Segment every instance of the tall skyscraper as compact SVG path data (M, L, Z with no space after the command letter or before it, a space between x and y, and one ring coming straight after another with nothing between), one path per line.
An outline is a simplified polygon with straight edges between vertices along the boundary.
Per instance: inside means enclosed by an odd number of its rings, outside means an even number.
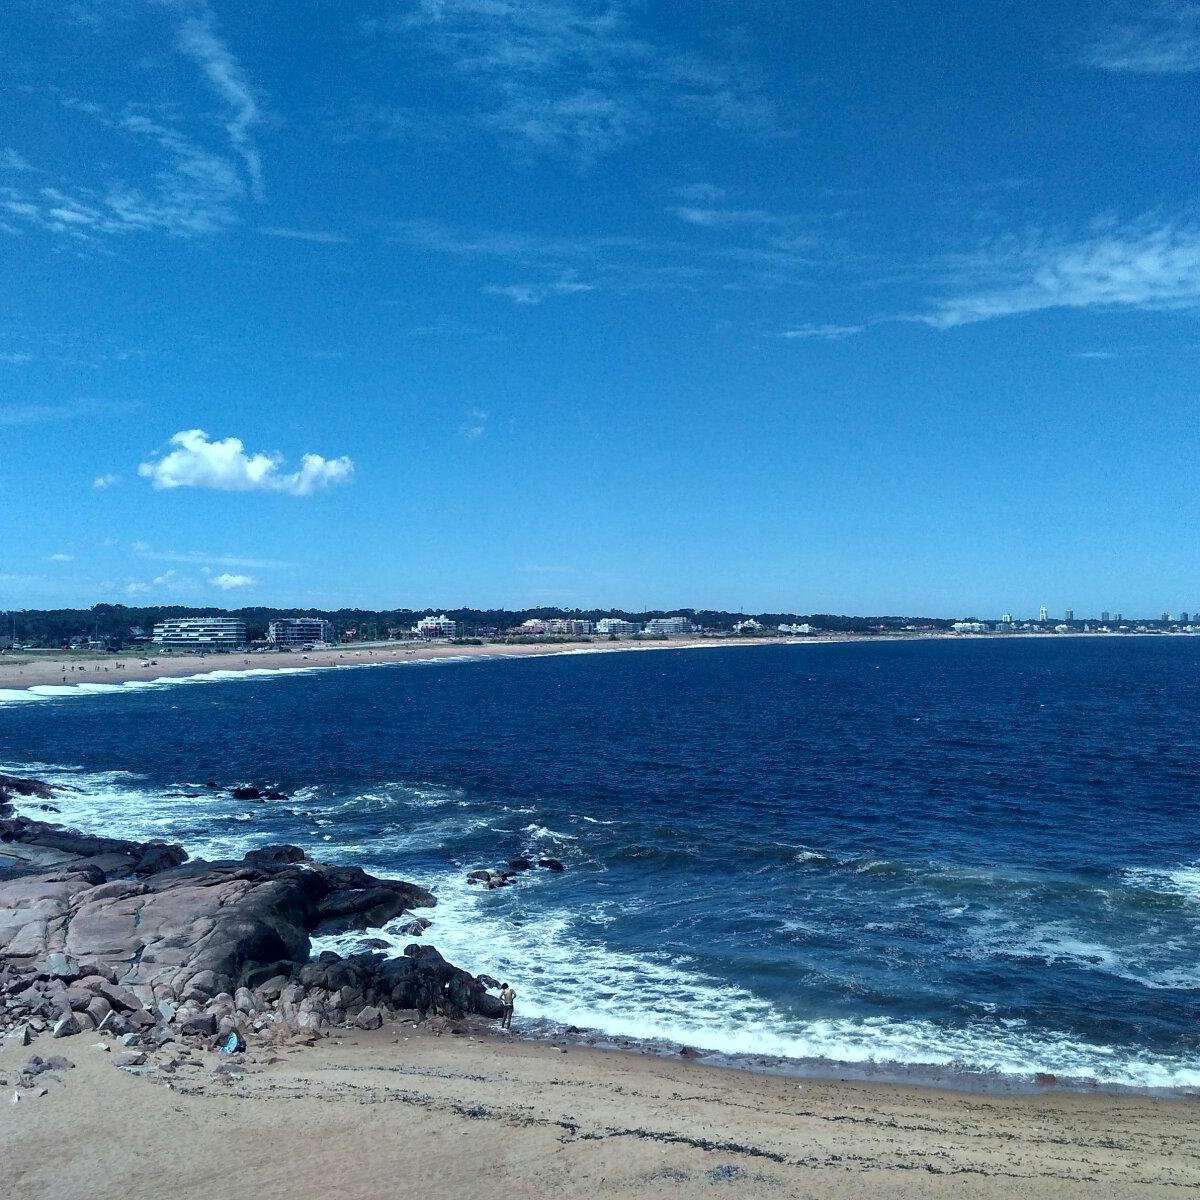
M1073 609L1069 608L1065 610L1065 621L1070 622L1074 620L1074 613Z
M1105 624L1109 623L1110 619L1110 614L1108 610L1101 611L1100 618L1101 622Z

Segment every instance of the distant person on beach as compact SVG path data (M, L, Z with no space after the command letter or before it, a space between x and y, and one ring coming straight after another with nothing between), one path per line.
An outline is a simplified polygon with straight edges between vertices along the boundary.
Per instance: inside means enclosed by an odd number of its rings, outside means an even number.
M501 1024L502 1029L510 1029L514 1011L516 993L509 983L505 983L502 987L499 997L503 1006L503 1014Z

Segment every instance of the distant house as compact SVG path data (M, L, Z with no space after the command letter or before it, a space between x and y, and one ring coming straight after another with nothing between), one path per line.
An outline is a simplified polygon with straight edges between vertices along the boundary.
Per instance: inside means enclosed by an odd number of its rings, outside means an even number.
M416 623L415 632L420 636L427 638L456 638L458 629L457 623L444 614L436 616L427 616L421 619Z
M640 626L634 622L617 618L602 618L595 623L595 633L607 636L631 636L641 632Z
M758 621L753 618L749 618L734 625L733 630L734 634L741 633L755 633L760 632L765 628Z
M645 633L651 636L667 636L689 634L695 631L696 627L689 618L682 616L654 618L646 622Z
M161 645L164 650L223 651L236 650L247 642L246 624L241 619L225 617L199 617L168 620L154 626L153 641Z
M274 620L269 623L267 641L278 648L292 648L307 645L328 644L334 641L332 625L328 620L305 617L293 617Z

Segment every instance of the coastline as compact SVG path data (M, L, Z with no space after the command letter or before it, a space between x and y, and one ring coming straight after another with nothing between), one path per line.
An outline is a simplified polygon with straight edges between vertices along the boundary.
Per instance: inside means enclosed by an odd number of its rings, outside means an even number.
M352 643L317 652L219 653L200 655L169 655L154 651L63 658L47 653L37 661L0 655L0 693L37 690L46 695L68 695L95 689L118 690L125 684L213 676L219 678L428 662L503 659L570 655L773 646L816 646L850 643L891 643L921 641L950 641L1102 639L1148 636L1091 632L1063 634L1030 632L987 634L926 631L897 634L830 633L805 636L778 635L752 638L676 637L660 641L605 641L569 643L486 643L482 645L458 645L446 642L385 644L358 646ZM141 665L149 659L156 665Z
M218 1055L208 1053L170 1074L153 1067L121 1068L85 1034L54 1043L76 1067L42 1076L46 1093L4 1108L8 1136L0 1181L13 1200L73 1200L81 1196L109 1197L289 1195L304 1199L326 1195L332 1178L347 1195L379 1197L405 1193L490 1199L513 1195L688 1197L770 1195L816 1198L907 1197L1160 1197L1200 1184L1200 1143L1193 1106L1140 1097L1053 1095L985 1097L892 1085L785 1079L615 1052L524 1042L475 1028L461 1036L437 1036L400 1021L370 1033L340 1031L308 1048L250 1055L244 1064L219 1071ZM0 1077L9 1078L26 1052L10 1043L0 1048ZM70 1130L71 1155L62 1155L64 1129Z

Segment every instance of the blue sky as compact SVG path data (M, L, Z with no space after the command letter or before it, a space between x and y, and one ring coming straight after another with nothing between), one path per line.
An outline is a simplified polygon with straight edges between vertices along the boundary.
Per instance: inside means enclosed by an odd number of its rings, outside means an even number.
M1200 345L1200 3L725 2L673 6L628 0L397 0L339 4L212 0L11 1L0 12L5 84L0 126L0 608L97 603L698 607L945 615L1200 609L1197 350Z

